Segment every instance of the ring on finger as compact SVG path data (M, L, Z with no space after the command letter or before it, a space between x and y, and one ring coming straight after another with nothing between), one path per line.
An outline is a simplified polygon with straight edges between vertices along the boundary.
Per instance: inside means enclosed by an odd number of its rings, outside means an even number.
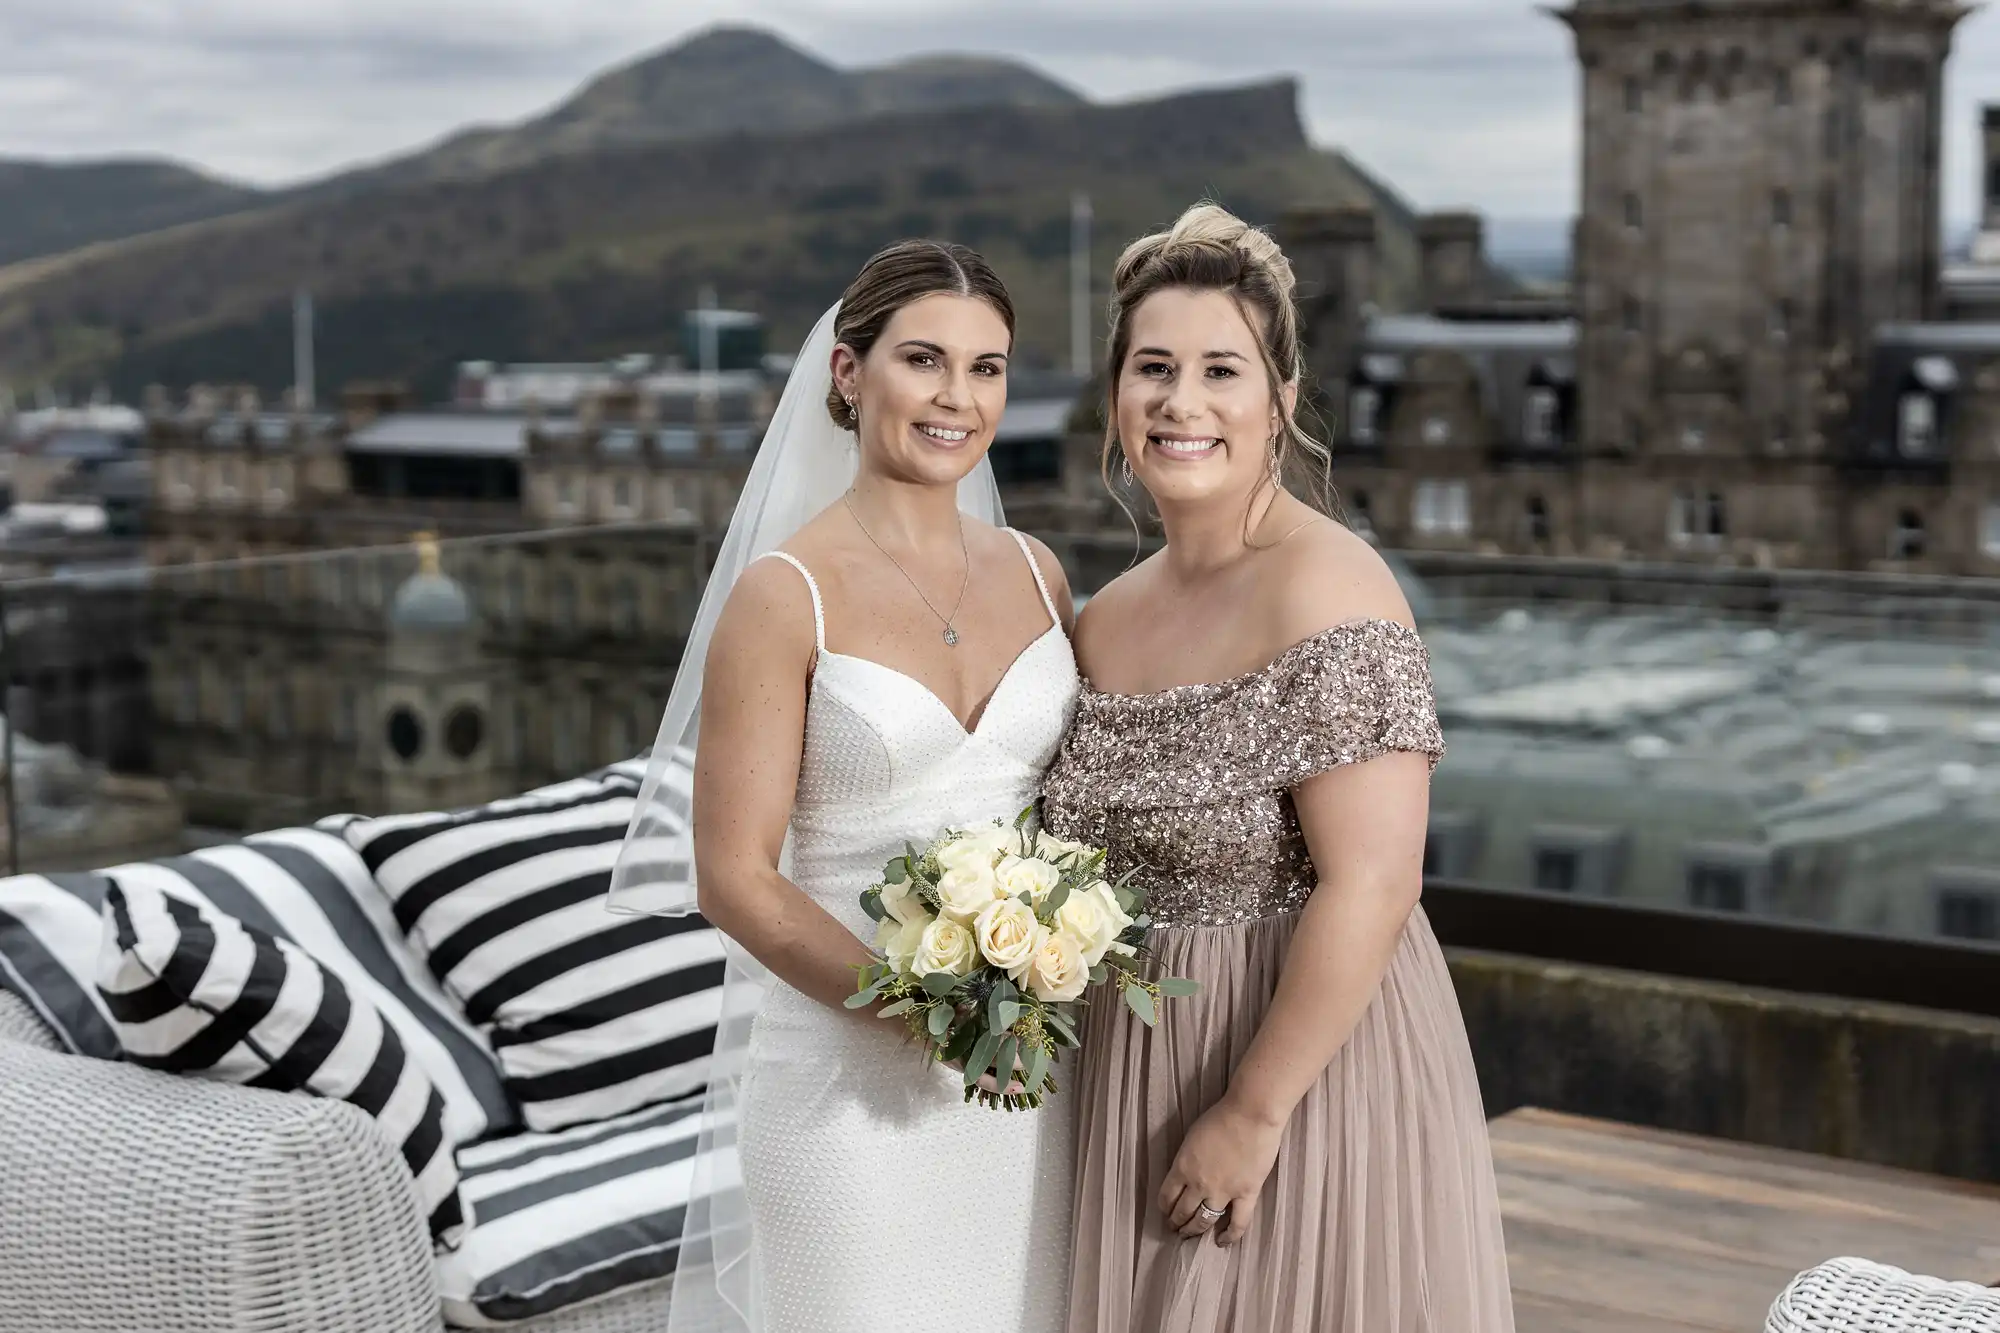
M1204 1201L1197 1205L1197 1215L1210 1223L1219 1222L1224 1218L1227 1212L1227 1207L1219 1209L1212 1207Z

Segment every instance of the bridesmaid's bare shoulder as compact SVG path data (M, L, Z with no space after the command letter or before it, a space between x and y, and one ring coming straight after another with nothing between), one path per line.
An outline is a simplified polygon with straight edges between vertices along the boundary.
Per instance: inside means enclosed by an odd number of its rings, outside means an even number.
M1152 566L1161 557L1156 553L1118 576L1089 596L1081 609L1077 611L1072 635L1079 664L1086 678L1090 677L1095 645L1125 638L1127 627L1149 614L1148 589L1154 580Z
M1263 619L1269 657L1334 626L1357 620L1380 619L1415 627L1409 603L1389 566L1371 544L1338 521L1324 517L1307 525L1272 551Z

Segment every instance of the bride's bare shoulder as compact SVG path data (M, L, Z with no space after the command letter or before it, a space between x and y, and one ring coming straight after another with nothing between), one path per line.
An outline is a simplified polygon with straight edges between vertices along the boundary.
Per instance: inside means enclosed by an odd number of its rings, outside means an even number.
M757 661L807 668L817 644L813 595L803 575L787 561L771 555L749 563L737 577L717 621L710 646L708 661L712 669L719 663L734 671Z

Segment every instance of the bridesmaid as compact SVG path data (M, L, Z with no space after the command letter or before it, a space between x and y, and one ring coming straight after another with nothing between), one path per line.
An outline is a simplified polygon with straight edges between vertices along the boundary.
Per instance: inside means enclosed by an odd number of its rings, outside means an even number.
M1430 773L1443 752L1424 647L1393 576L1366 543L1287 490L1282 479L1303 454L1323 467L1327 453L1293 419L1301 366L1291 267L1273 240L1209 204L1128 248L1115 270L1106 453L1153 496L1167 545L1089 601L1075 633L1087 687L1045 790L1044 816L1055 833L1109 847L1114 869L1143 865L1161 970L1203 983L1149 1030L1113 1002L1090 1007L1076 1088L1080 1119L1071 1333L1507 1333L1514 1321L1487 1132L1465 1028L1439 947L1418 904Z

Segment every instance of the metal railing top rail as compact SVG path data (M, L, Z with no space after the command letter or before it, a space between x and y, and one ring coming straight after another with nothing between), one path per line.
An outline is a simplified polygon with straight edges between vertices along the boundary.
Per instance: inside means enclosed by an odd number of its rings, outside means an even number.
M172 563L140 563L88 568L24 578L0 578L0 591L11 594L139 586L150 580L189 577L212 572L322 565L343 560L384 560L409 558L426 534L413 530L407 539L362 546L333 547ZM433 538L443 554L495 548L555 545L564 541L596 540L643 534L663 534L700 537L706 531L697 523L675 520L632 520L525 529L498 533Z

